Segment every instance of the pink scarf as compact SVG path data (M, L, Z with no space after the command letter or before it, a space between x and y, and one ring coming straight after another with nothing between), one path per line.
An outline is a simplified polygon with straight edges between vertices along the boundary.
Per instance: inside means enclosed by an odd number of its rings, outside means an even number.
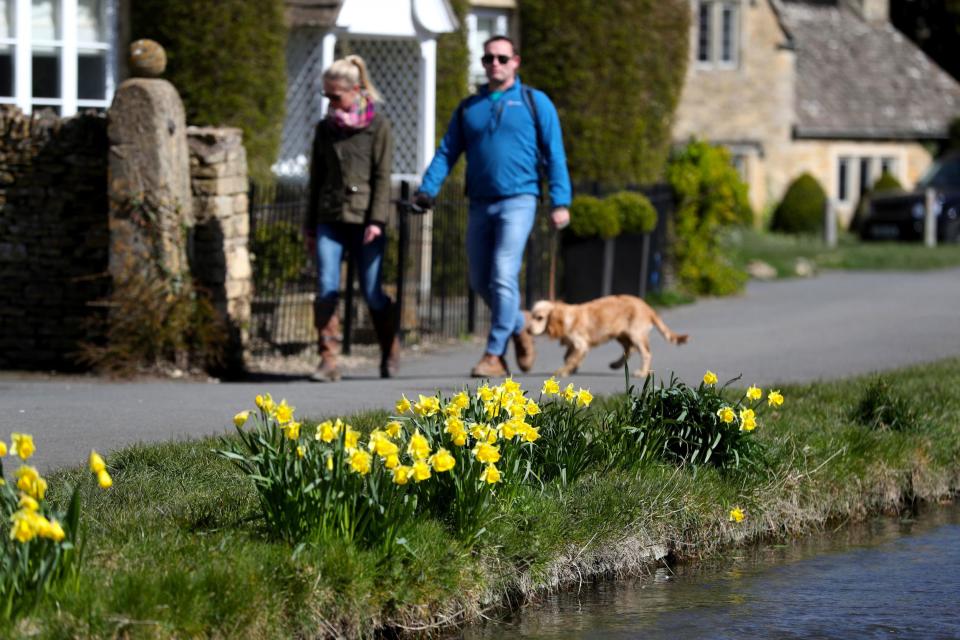
M363 129L369 126L375 115L375 103L368 99L366 95L361 94L351 107L347 110L336 109L331 106L328 110L327 116L338 129L347 130L358 130Z

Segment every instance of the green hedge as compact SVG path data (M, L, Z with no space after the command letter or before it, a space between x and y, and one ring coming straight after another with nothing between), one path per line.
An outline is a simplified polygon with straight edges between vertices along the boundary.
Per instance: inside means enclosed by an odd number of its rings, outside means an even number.
M670 231L674 265L681 287L693 294L726 295L740 291L746 281L746 274L733 266L722 253L720 245L720 231L724 226L748 224L754 218L748 202L746 186L732 166L728 150L700 141L693 141L671 158L667 171L668 179L677 196L677 208Z
M771 230L789 233L817 233L822 229L826 199L826 193L818 181L808 173L804 173L793 181L789 186L782 200L775 210L771 222Z
M188 123L194 125L234 126L242 129L251 175L260 180L270 178L269 167L275 162L284 119L286 86L285 53L286 34L283 0L138 0L131 4L131 39L150 38L165 46L168 58L166 77L176 86L184 102Z
M644 234L652 232L656 226L658 217L656 209L645 195L635 192L621 191L610 196L606 199L617 209L622 234Z
M621 229L619 212L615 204L608 199L602 199L588 195L580 195L573 198L570 209L571 213L570 232L574 235L580 237L592 237L611 238L620 234Z
M519 0L518 5L521 29L522 80L548 93L558 108L563 129L571 177L576 181L595 180L609 185L643 184L661 180L670 145L673 115L680 95L688 58L688 30L691 10L687 0L634 0L630 2L597 2L593 0Z

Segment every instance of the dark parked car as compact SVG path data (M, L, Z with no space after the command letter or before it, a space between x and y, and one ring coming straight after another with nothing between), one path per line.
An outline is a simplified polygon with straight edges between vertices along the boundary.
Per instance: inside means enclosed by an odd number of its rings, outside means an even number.
M865 240L899 239L906 240L922 240L924 235L925 195L927 188L933 188L936 194L934 206L938 242L960 242L960 152L954 152L936 160L912 192L879 193L870 198L868 211L860 227L860 235Z

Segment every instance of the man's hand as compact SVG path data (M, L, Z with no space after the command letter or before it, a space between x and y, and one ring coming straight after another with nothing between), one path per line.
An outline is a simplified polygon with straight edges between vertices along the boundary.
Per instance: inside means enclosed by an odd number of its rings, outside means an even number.
M424 210L429 210L433 208L434 202L434 198L423 192L417 191L413 197L413 203L418 207Z
M550 215L551 217L551 221L555 229L563 229L570 223L570 215L568 207L558 207L553 209Z
M383 230L381 226L377 224L370 224L365 227L362 243L364 245L370 244L372 242L383 234Z

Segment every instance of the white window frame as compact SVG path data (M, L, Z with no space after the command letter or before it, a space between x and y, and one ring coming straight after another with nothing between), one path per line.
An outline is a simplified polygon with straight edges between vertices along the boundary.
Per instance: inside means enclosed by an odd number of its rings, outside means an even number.
M0 38L0 43L13 45L14 67L14 96L0 96L0 104L14 104L27 114L32 113L34 107L59 107L61 117L73 116L81 109L109 107L115 90L116 74L116 30L117 0L105 0L103 20L106 41L98 42L77 41L77 0L58 0L61 20L61 38L54 40L34 40L32 36L32 0L10 0L14 5L14 32L12 38ZM33 49L35 45L57 48L60 67L60 98L35 98L32 94L33 75L32 71ZM78 57L80 49L105 51L105 76L104 99L78 99Z
M492 18L495 22L494 35L502 35L510 37L510 20L512 11L505 9L499 9L472 7L466 15L467 37L467 42L469 53L468 80L471 91L478 85L486 82L486 77L480 59L483 54L483 42L478 33L478 18Z
M733 70L739 67L741 57L742 39L743 3L738 0L698 0L695 5L694 18L696 32L693 40L695 65L702 69L716 69ZM723 59L724 37L724 19L725 11L729 11L732 15L730 40L731 42L730 59ZM701 45L702 26L701 19L704 15L707 21L706 56Z

